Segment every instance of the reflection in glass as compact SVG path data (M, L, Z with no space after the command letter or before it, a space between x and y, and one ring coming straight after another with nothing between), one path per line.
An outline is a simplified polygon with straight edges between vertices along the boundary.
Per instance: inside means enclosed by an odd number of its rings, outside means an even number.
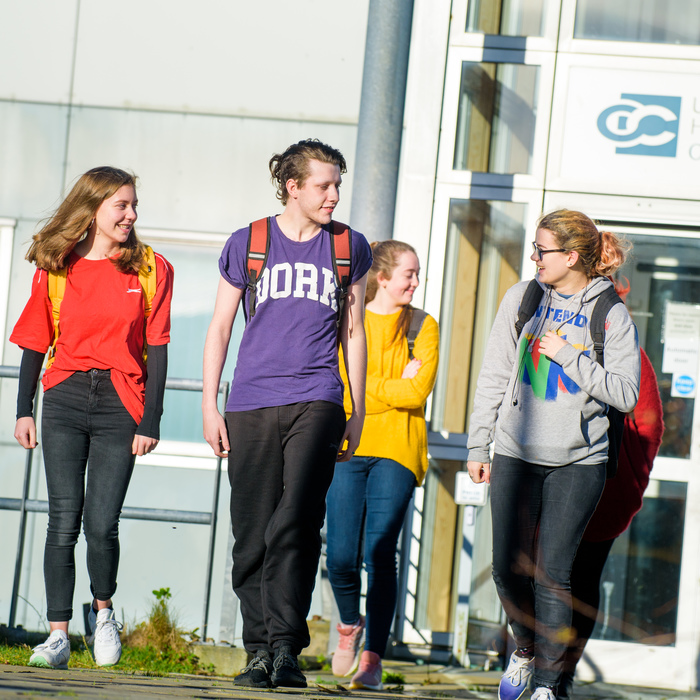
M544 0L470 0L467 13L466 31L508 36L543 36Z
M603 0L578 0L577 5L574 38L687 45L700 45L700 3L694 0Z
M683 483L652 481L645 495L643 509L635 516L629 529L615 541L602 575L600 616L592 638L666 646L674 646L676 642L677 616L687 484Z
M466 425L487 340L499 305L506 291L520 279L527 210L526 204L510 202L453 199L450 203L442 298L440 364L432 411L432 430L466 433Z
M674 374L662 372L666 344L664 333L667 302L685 303L693 306L700 302L700 249L697 244L697 239L669 236L630 235L626 236L634 245L631 258L620 271L620 276L628 279L631 287L627 299L627 305L638 328L640 343L649 356L656 373L663 405L665 430L659 456L687 459L690 457L691 437L695 399L673 395Z
M531 172L536 116L535 101L538 88L539 67L525 65L463 62L453 165L453 169L508 174Z

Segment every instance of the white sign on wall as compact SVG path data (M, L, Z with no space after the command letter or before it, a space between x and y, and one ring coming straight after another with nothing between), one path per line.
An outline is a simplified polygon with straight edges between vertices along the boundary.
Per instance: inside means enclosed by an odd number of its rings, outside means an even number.
M700 305L668 301L665 307L663 334L663 348L662 373L672 374L671 394L673 397L694 398L696 393L698 363L700 359Z
M598 193L697 199L700 173L700 74L696 62L635 59L632 63L627 59L607 59L607 66L598 59L569 58L558 67L553 116L554 127L550 159L552 178L548 188ZM564 101L557 101L556 96L564 91L566 96ZM568 64L574 60L591 63L587 65Z

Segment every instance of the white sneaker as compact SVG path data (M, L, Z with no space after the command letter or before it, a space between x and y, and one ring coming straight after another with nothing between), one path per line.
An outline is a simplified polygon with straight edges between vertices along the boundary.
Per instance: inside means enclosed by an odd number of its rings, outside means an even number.
M499 700L520 700L526 695L534 669L534 657L522 657L513 652L510 659L506 670L500 681L498 691L498 696Z
M54 630L50 635L45 642L33 648L33 653L30 658L29 665L39 667L59 669L67 669L70 655L70 644L67 634L61 630Z
M556 700L555 696L551 689L547 687L538 687L531 696L531 700Z
M122 649L119 633L124 626L116 620L113 608L106 608L95 612L91 608L88 618L89 625L93 633L89 642L94 644L93 652L97 666L112 666L118 663L121 657Z

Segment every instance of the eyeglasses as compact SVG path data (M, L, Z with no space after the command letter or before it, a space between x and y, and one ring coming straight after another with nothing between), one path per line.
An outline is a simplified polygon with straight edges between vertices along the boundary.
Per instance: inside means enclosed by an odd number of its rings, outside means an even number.
M534 253L541 262L544 255L548 253L557 252L567 252L565 248L553 249L544 249L538 246L539 245L535 242L532 243Z

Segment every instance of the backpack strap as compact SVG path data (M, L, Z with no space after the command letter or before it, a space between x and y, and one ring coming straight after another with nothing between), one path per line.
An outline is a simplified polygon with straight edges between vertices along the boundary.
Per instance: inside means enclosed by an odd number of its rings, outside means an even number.
M518 317L515 323L516 338L519 338L525 324L531 319L535 312L543 295L543 289L534 277L528 285L524 293L518 312Z
M157 285L156 260L154 250L149 246L145 246L145 258L138 273L139 281L141 285L143 293L144 309L144 318L148 319L152 310L152 303L156 293ZM143 359L145 365L147 361L147 346L146 325L144 322L143 335Z
M61 303L65 293L68 265L58 270L52 271L47 271L48 285L48 295L52 305L52 311L54 331L53 341L48 353L46 368L50 367L55 358L56 347L59 335L59 324Z
M590 322L590 332L594 345L595 359L602 367L604 364L605 322L610 309L623 301L615 291L614 287L608 287L598 297L591 315Z
M416 308L412 308L412 312L410 324L406 337L409 351L409 359L414 359L413 350L415 345L415 341L421 329L427 314L424 310Z
M344 307L351 280L352 246L350 229L348 225L335 221L331 221L331 247L335 279L338 290L338 314L336 324L337 328L340 327L343 316Z
M153 297L155 297L157 285L156 264L155 254L153 250L150 246L145 246L145 258L141 267L138 273L139 280L144 294L144 305L145 319L151 315Z
M257 285L267 261L270 243L270 219L267 217L253 222L249 225L249 233L246 262L248 277L247 289L249 290L249 318L254 317L256 308L256 299Z

